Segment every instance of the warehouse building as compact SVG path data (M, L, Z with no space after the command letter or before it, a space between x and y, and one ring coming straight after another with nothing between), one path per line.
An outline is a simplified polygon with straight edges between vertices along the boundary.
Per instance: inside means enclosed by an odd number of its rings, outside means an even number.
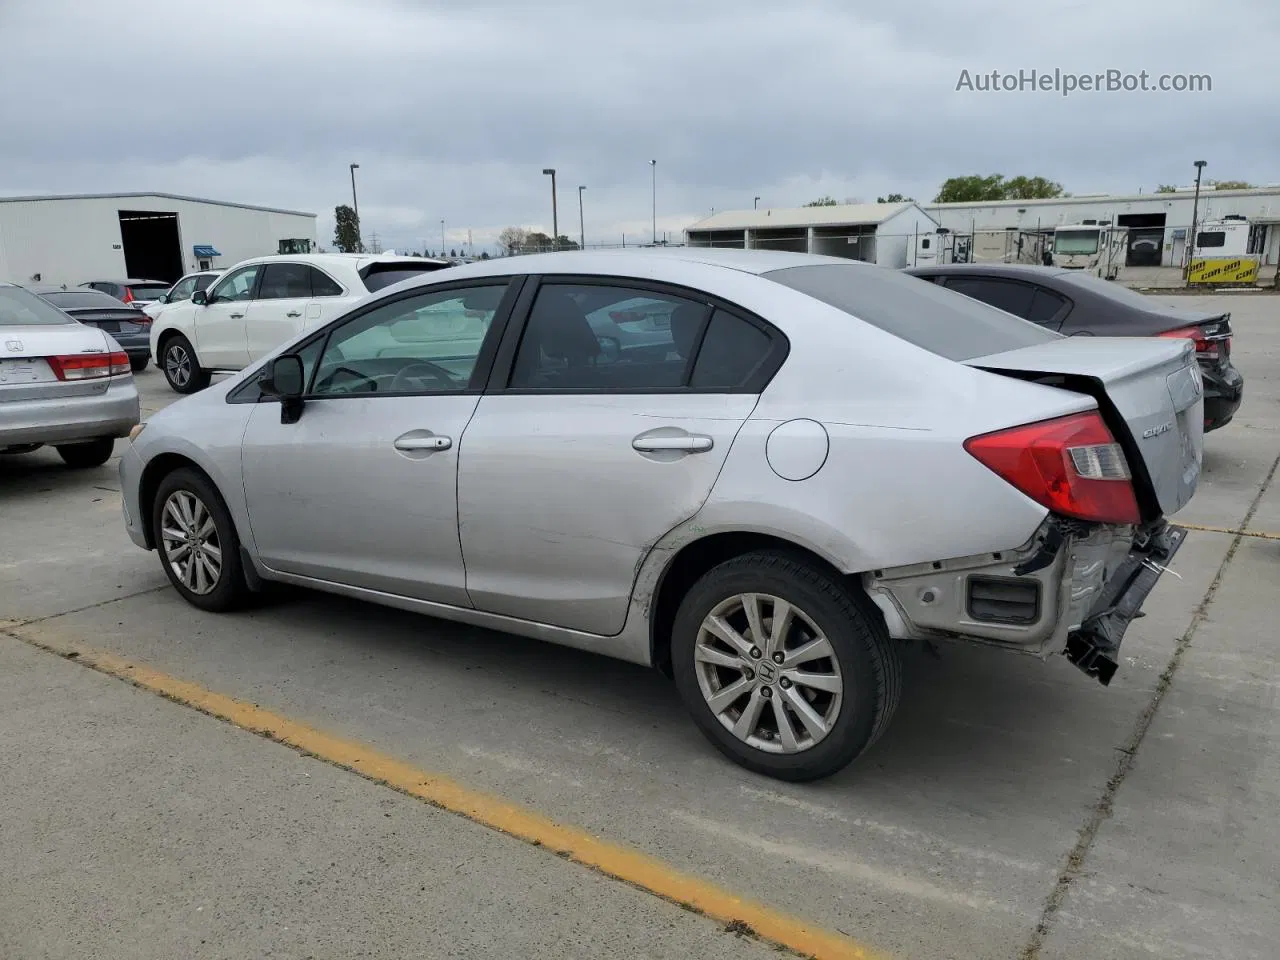
M0 280L73 285L93 279L127 278L172 281L193 270L223 268L249 257L281 253L303 253L317 248L316 214L158 193L124 193L35 197L0 197Z
M850 204L799 208L729 211L713 214L686 229L686 241L689 246L792 251L846 257L895 268L911 265L917 261L916 250L922 245L927 253L939 227L938 222L913 202L883 204Z
M1229 217L1244 217L1250 227L1247 253L1261 258L1261 264L1276 264L1280 258L1280 186L1242 190L1201 189L1197 206L1194 187L1179 188L1176 192L1127 195L1087 195L1038 200L1017 200L923 205L923 209L952 234L973 236L994 231L1008 231L1029 234L1049 232L1056 226L1094 220L1128 228L1126 265L1180 267L1184 264L1193 215L1199 225Z

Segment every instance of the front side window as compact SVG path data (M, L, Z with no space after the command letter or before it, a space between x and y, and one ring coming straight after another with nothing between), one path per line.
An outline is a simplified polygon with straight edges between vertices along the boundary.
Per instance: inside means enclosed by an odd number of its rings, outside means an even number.
M457 392L468 389L479 357L508 284L504 282L451 290L435 290L385 304L337 326L324 344L310 393L314 396L431 394Z
M196 278L192 277L188 277L178 282L167 295L167 301L171 303L189 299L196 288Z
M211 289L210 302L215 301L241 302L251 299L260 266L255 264L242 268L231 273Z
M289 299L310 299L311 292L310 268L304 264L288 263L269 263L264 266L262 281L258 289L257 299L262 300Z
M544 283L537 294L517 352L508 387L518 389L623 391L685 388L689 364L703 331L709 307L685 298L613 285Z

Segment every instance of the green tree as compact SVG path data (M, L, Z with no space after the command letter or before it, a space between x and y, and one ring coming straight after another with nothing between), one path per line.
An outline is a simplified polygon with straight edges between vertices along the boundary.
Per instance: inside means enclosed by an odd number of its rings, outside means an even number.
M971 175L948 178L941 186L934 202L941 203L976 202L1015 199L1034 199L1064 196L1062 185L1042 177L1017 176L1007 179L1001 174Z
M1236 190L1253 189L1254 185L1246 181L1240 180L1220 180L1215 182L1214 187L1215 190Z
M483 251L480 255L480 260L486 260L490 259L490 255L487 251Z
M877 197L877 203L889 203L914 202L914 198L908 197L900 193L891 193L886 196L881 197Z
M832 197L828 195L825 195L817 199L803 205L807 207L820 207L833 206L837 205L837 201Z
M360 228L358 219L353 208L348 205L343 204L335 207L335 226L334 245L340 252L360 252Z
M556 240L555 245L555 249L559 251L572 250L579 250L579 243L570 239L564 235L560 235Z
M1170 184L1159 184L1155 192L1161 194L1171 194L1177 192L1177 186Z

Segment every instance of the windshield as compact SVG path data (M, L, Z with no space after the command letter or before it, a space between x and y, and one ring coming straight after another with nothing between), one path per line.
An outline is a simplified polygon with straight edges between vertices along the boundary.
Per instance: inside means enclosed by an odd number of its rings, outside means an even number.
M128 286L134 298L138 300L154 300L168 291L170 285L164 284L132 284Z
M0 286L0 327L34 325L57 325L75 323L75 321L39 297L18 287Z
M1063 255L1091 255L1098 252L1099 244L1099 232L1095 230L1077 230L1075 231L1059 231L1055 233L1054 244L1054 252Z
M55 306L65 310L88 309L128 309L121 302L107 294L94 291L78 291L72 291L47 293L42 295L44 299Z
M763 276L843 311L904 340L947 359L961 361L1061 339L1058 334L969 297L896 270L852 263L795 267L766 272Z

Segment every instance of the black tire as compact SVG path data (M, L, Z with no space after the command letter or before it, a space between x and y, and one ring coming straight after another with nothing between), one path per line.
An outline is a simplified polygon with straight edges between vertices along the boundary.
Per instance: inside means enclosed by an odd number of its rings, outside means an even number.
M65 463L71 468L84 469L100 467L108 461L112 455L115 442L113 438L102 438L96 440L73 444L57 445L56 450Z
M181 394L191 394L199 391L208 386L211 378L210 372L199 367L195 352L190 343L184 336L177 334L166 338L160 349L158 363L172 389Z
M130 368L133 373L139 373L146 369L150 362L150 355L145 356L136 356L130 358Z
M188 468L179 468L161 480L151 507L154 538L164 571L180 595L190 604L206 611L223 612L236 609L244 604L250 593L242 565L238 535L226 505L213 484L203 474ZM217 579L207 591L201 592L185 584L172 559L163 534L166 524L164 514L166 504L175 493L185 493L195 498L204 508L213 522L221 558Z
M867 750L885 730L897 706L901 689L900 655L879 614L864 595L834 575L798 556L770 550L745 554L716 566L695 583L681 602L672 629L672 663L676 687L699 729L728 757L751 771L784 780L800 782L820 779L838 772ZM807 748L791 753L772 753L741 740L714 713L700 687L694 656L702 622L719 604L741 594L766 594L786 601L808 618L829 641L842 685L840 706L825 736ZM797 692L784 693L775 685L770 692L781 699ZM761 714L774 709L766 701ZM770 721L777 727L776 715L770 714Z

